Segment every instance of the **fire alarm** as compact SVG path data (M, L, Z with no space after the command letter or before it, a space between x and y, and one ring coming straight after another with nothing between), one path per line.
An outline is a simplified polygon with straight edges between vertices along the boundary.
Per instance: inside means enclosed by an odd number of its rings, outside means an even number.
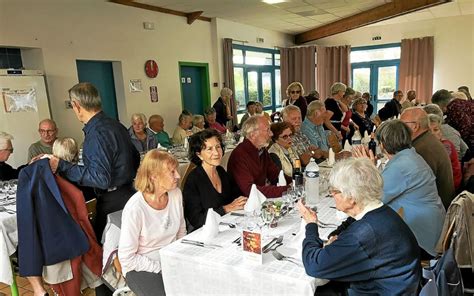
M157 77L159 70L157 63L153 60L147 60L145 64L145 70L146 76L150 78L154 78Z

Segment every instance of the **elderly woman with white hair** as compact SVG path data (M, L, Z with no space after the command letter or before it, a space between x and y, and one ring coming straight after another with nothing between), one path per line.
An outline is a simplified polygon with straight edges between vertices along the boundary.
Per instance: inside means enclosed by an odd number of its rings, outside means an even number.
M8 164L6 162L11 154L13 153L13 148L11 140L13 139L13 136L5 132L0 132L0 181L4 181L18 178L18 170L15 169Z
M382 172L384 182L382 201L396 211L403 209L403 219L414 233L419 245L422 259L428 259L437 254L435 248L440 236L444 221L446 212L437 190L435 175L424 159L420 156L412 146L411 131L407 125L399 120L389 120L380 125L376 133L376 139L380 144L380 148L385 157L389 160ZM358 157L364 157L368 154L364 146L353 148L353 156ZM369 156L374 159L370 151Z
M140 154L144 154L148 151L157 147L157 143L154 134L151 130L147 128L147 120L146 116L142 113L134 113L131 118L131 122L132 126L128 130L132 143Z
M330 192L335 200L337 209L345 213L354 219L353 223L338 235L336 239L325 245L323 241L319 238L317 213L298 202L298 208L306 224L306 236L303 242L302 256L305 269L308 275L319 278L348 282L350 286L348 290L349 295L358 295L370 293L376 295L416 295L418 290L421 277L421 268L418 248L416 238L398 214L389 207L382 203L383 187L383 181L382 177L374 165L368 159L348 159L336 163L329 177L330 187Z

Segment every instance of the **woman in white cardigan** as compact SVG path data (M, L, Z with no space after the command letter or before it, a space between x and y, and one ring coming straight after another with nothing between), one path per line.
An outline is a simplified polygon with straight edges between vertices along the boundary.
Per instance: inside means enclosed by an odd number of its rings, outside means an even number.
M178 162L171 154L153 149L146 154L138 170L135 181L137 193L132 196L123 209L121 233L118 254L127 283L131 290L137 295L165 295L162 277L159 250L163 247L186 235L186 229L183 210L182 194L178 186L179 175L177 171Z
M295 159L299 159L298 155L292 148L292 141L293 129L292 125L286 122L279 122L271 125L271 130L273 134L272 139L274 143L271 146L268 151L272 159L279 168L283 170L284 174L288 176L292 176L293 167L293 163Z

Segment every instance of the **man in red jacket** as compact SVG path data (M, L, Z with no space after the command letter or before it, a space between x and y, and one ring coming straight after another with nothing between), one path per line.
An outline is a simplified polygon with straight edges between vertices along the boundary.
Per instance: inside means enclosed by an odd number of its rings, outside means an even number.
M235 180L244 196L249 195L252 184L256 184L257 188L267 197L280 197L283 192L287 190L287 186L277 186L279 171L280 171L271 159L266 148L269 144L272 134L268 120L263 115L254 115L249 118L242 127L242 130L245 140L236 147L232 152L229 159L227 168L229 172ZM287 175L288 184L291 180Z

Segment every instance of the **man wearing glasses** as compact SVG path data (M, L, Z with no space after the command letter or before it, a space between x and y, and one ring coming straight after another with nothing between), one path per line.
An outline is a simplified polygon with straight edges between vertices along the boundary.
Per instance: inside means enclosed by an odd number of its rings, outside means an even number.
M13 151L12 141L13 137L9 134L4 132L0 132L0 181L4 181L18 178L18 170L14 169L8 164L6 162Z
M58 130L57 129L56 124L53 120L49 119L43 119L39 124L38 132L40 136L40 140L34 143L29 147L28 152L28 162L30 162L32 158L39 155L46 154L52 154L52 147L54 142L57 138L57 134Z

